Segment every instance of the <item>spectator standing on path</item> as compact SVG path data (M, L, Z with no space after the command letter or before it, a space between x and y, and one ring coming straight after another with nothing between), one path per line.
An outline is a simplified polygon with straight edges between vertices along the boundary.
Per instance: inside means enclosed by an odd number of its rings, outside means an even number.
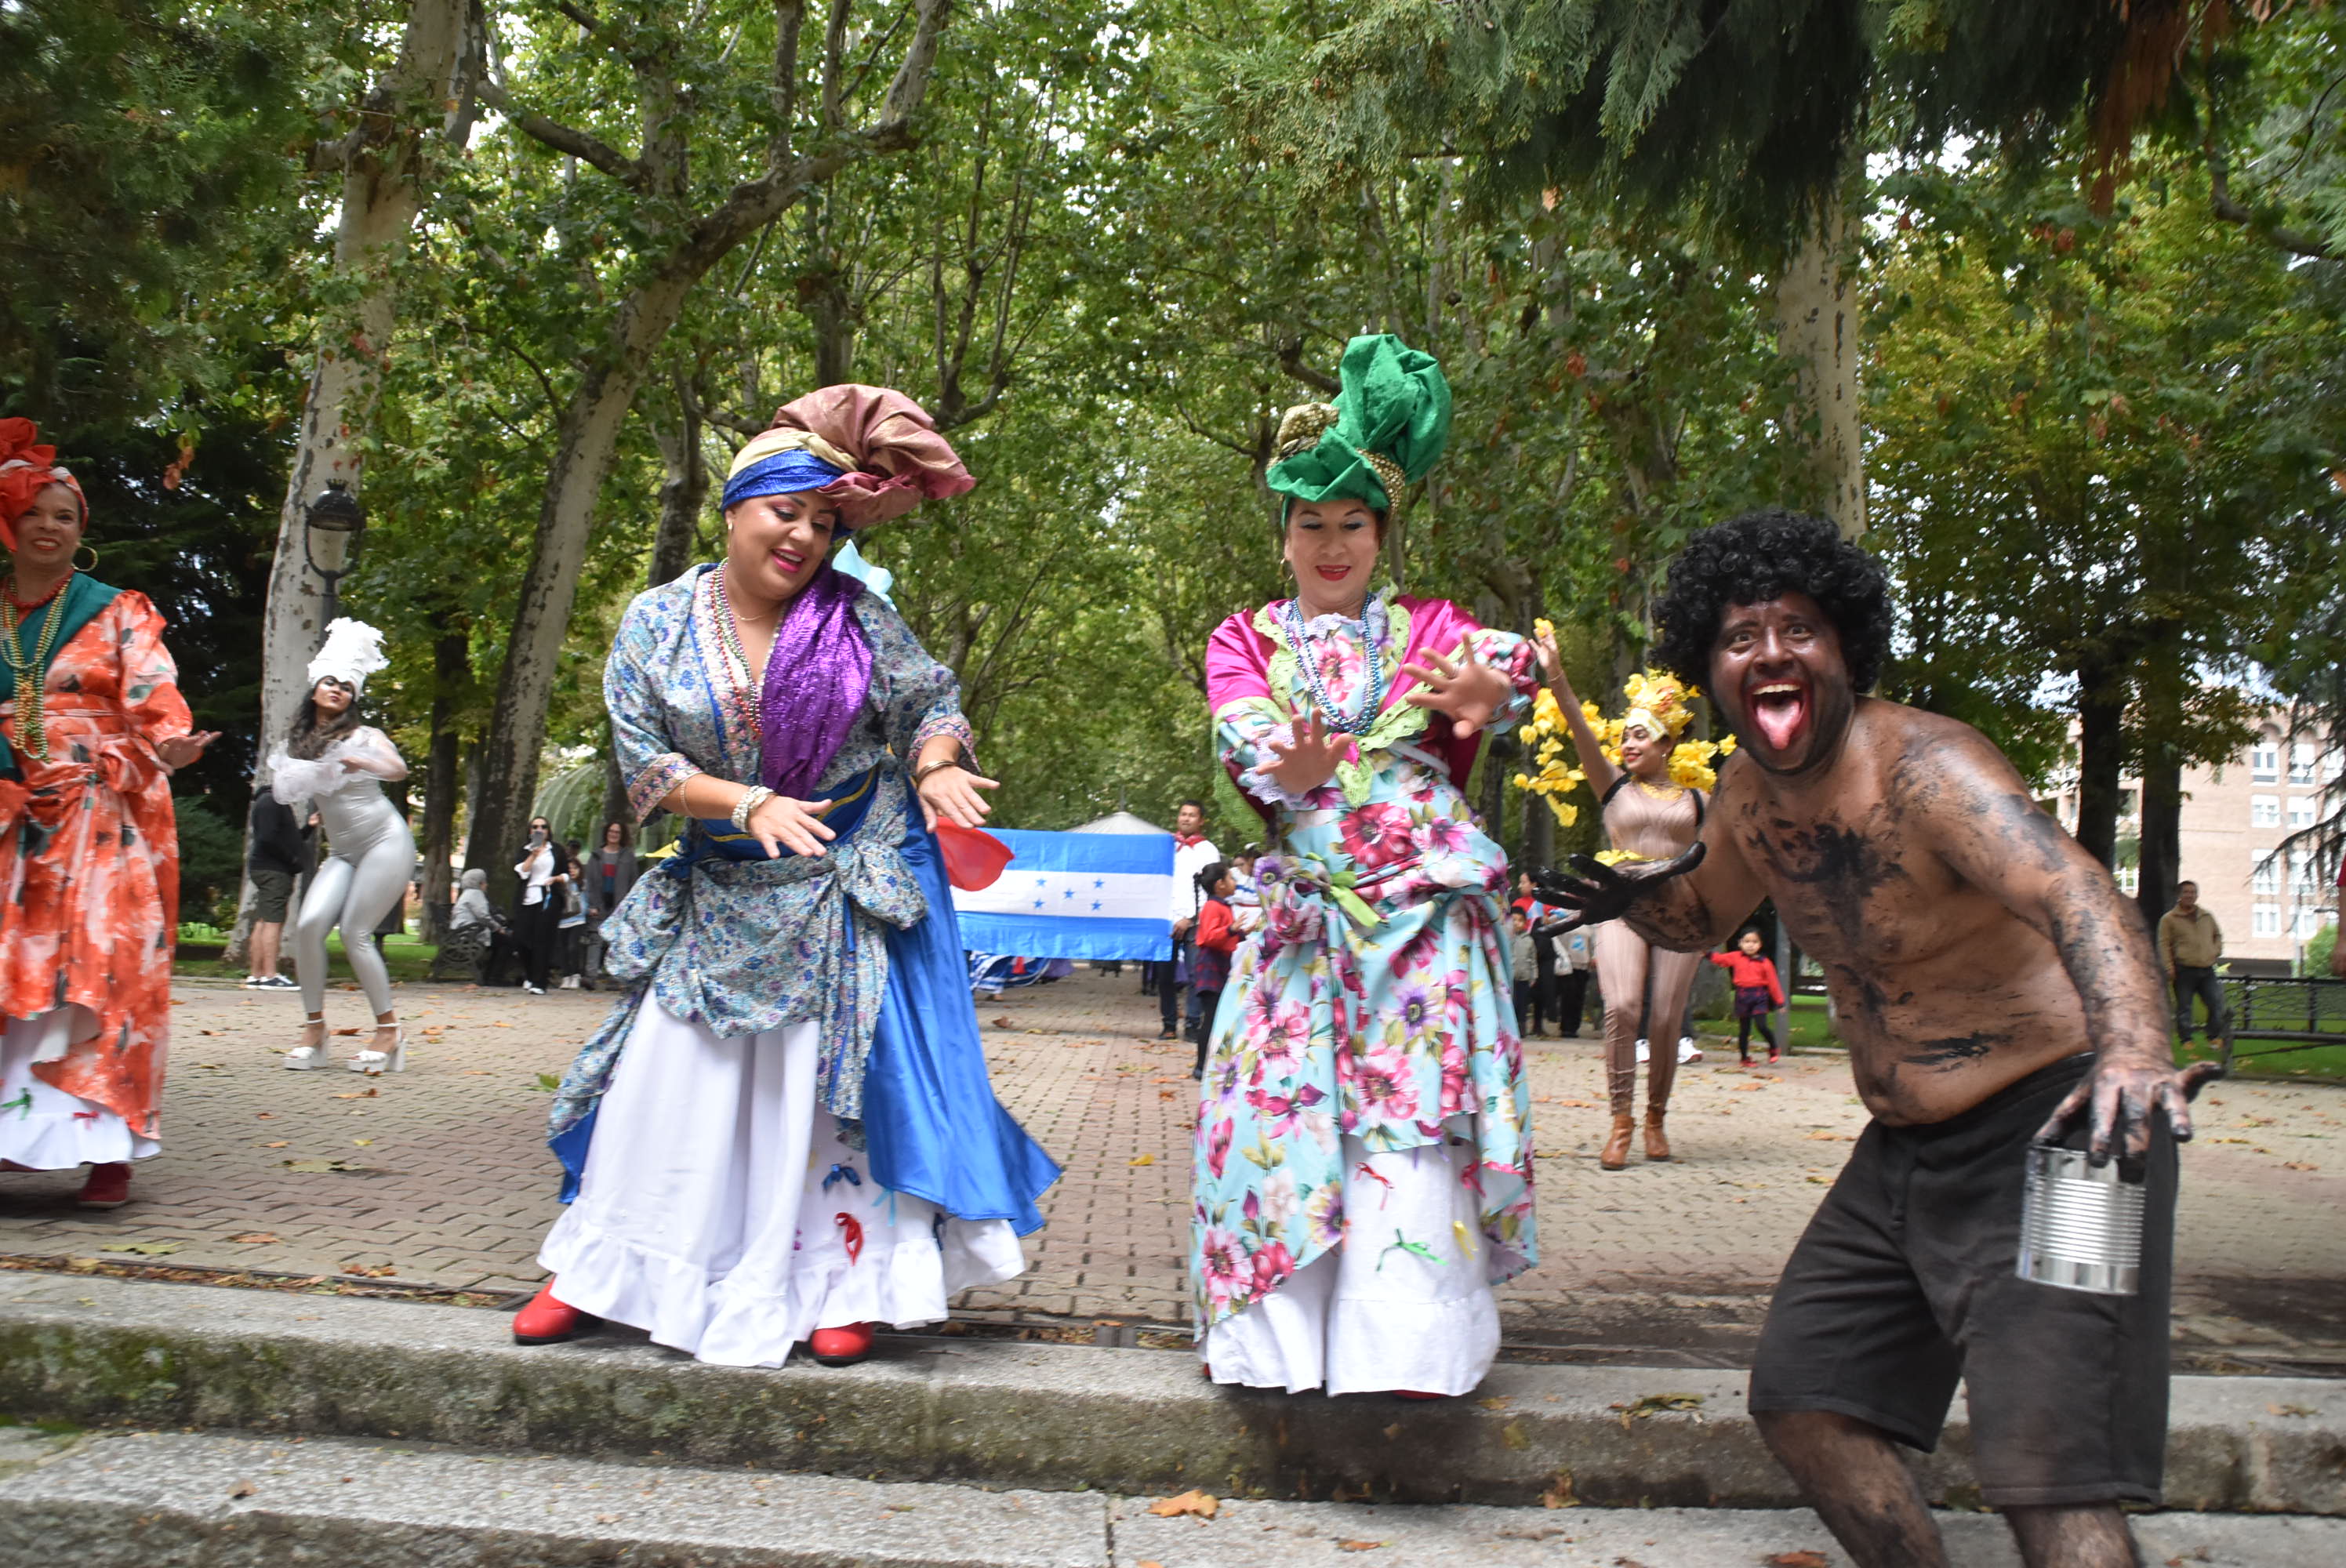
M524 969L523 988L532 994L545 994L558 941L562 890L568 879L559 848L553 840L547 818L536 817L530 823L528 839L518 854L514 871L522 886L514 921L515 942L521 952Z
M557 846L565 872L557 901L557 951L561 989L581 989L586 977L586 954L590 935L584 888L585 865L576 842L565 842Z
M2224 937L2215 915L2199 906L2198 883L2187 881L2178 884L2175 905L2159 919L2157 936L2157 951L2174 998L2176 1034L2188 1046L2194 1035L2193 1000L2199 1000L2206 1012L2208 1039L2215 1044L2229 1035L2229 1013L2217 968L2222 958Z
M606 948L599 928L632 890L638 873L637 851L625 824L616 820L607 823L599 845L587 858L585 884L587 916L586 984L590 990L604 974L603 957Z
M1513 1000L1521 1033L1527 1039L1537 1032L1526 1022L1535 1017L1538 967L1528 911L1519 906L1510 910L1508 949Z
M2140 916L2103 867L2034 803L2024 779L1984 737L1961 722L1871 697L1895 626L1882 566L1827 519L1772 510L1745 514L1696 535L1672 564L1658 613L1657 664L1708 688L1741 746L1720 776L1717 804L1693 849L1665 862L1607 867L1582 858L1583 877L1544 882L1543 891L1592 921L1619 919L1673 952L1709 951L1765 900L1827 976L1858 1093L1873 1116L1784 1268L1757 1348L1747 1403L1761 1434L1859 1568L1945 1568L1946 1548L1900 1446L1933 1450L1959 1380L1966 1388L1974 1473L1984 1502L2004 1513L2027 1563L2077 1568L2141 1562L2122 1504L2159 1504L2167 1431L2177 1143L2191 1136L2188 1099L2217 1069L2175 1067L2160 971ZM2059 1288L2015 1272L2029 1150L2053 1140L2125 1165L2142 1196L2137 1289L2125 1296Z
M91 1169L76 1200L82 1207L114 1208L128 1200L131 1162L159 1152L158 1108L169 1033L171 962L178 913L178 850L169 778L199 759L216 735L192 732L159 615L143 594L103 585L75 564L87 545L87 506L77 482L25 418L0 419L0 541L11 554L11 573L0 590L0 1170Z
M1230 899L1236 889L1235 879L1229 867L1218 861L1200 871L1198 880L1205 898L1199 908L1192 946L1191 983L1198 1006L1191 1033L1198 1051L1192 1079L1202 1079L1205 1055L1220 998L1228 979L1231 957L1240 940Z
M1222 859L1213 844L1201 835L1206 817L1202 803L1193 799L1182 800L1176 813L1172 889L1168 906L1173 950L1171 958L1156 964L1154 977L1163 1023L1160 1039L1176 1039L1183 1022L1181 977L1186 971L1190 935L1204 897L1197 880L1199 872ZM1188 1017L1193 1023L1197 1013L1193 1002Z
M251 988L285 990L297 988L297 983L280 974L282 935L297 881L311 875L314 866L316 831L294 808L280 801L265 782L256 792L249 817L248 873L255 890L249 944L250 970L243 985Z
M306 1015L301 1042L280 1064L291 1070L315 1069L326 1060L328 1032L323 1005L328 974L327 934L339 924L348 963L376 1015L372 1044L351 1058L350 1069L370 1074L404 1071L404 1041L375 933L387 912L404 902L417 856L412 832L382 786L405 779L408 768L387 734L358 722L357 703L367 677L387 666L378 629L342 617L329 626L324 644L308 666L311 689L297 710L287 738L269 758L271 791L286 804L308 800L320 815L330 851L305 891L294 931L295 960Z
M1588 985L1593 962L1591 941L1585 930L1575 927L1551 939L1556 954L1555 970L1556 1010L1559 1038L1578 1039L1586 1010Z

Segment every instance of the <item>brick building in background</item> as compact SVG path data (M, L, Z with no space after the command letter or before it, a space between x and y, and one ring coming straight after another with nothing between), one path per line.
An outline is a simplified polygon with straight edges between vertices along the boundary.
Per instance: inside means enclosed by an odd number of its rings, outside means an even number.
M2309 737L2289 738L2286 711L2275 709L2249 748L2238 759L2213 768L2196 766L2184 770L2179 826L2179 878L2198 883L2201 904L2214 914L2224 932L2226 956L2240 972L2289 974L2306 942L2339 918L2336 863L2303 850L2275 858L2281 840L2321 818L2325 796L2346 769L2346 746ZM2078 816L2075 770L2055 777L2038 802L2074 832ZM2117 833L2122 842L2139 841L2140 782L2129 773L2122 779ZM2136 869L2123 864L2116 875L2129 896L2137 891Z

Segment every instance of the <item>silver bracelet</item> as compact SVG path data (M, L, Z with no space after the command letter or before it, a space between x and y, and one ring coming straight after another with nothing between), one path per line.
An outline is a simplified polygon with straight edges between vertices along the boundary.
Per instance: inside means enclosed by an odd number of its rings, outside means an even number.
M774 796L774 791L761 785L752 785L746 790L730 813L730 820L736 830L746 832L750 817L759 806Z

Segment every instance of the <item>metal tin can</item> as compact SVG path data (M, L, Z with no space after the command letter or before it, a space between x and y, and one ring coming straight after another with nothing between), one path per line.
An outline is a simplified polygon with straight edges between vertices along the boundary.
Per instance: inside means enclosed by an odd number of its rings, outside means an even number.
M2122 1180L2116 1159L2096 1169L2083 1151L2039 1145L2029 1149L2016 1273L2020 1278L2049 1286L2099 1294L2130 1296L2138 1290L2146 1192L2143 1183Z

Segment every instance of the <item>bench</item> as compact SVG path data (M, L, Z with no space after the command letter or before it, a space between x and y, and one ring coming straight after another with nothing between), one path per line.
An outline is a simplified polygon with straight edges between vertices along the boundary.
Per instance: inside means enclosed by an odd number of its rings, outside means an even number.
M2324 1046L2346 1047L2346 980L2320 977L2226 976L2222 983L2229 1015L2229 1027L2222 1045L2222 1064L2228 1074L2234 1065L2237 1042L2278 1043L2270 1048L2237 1054L2259 1057Z

